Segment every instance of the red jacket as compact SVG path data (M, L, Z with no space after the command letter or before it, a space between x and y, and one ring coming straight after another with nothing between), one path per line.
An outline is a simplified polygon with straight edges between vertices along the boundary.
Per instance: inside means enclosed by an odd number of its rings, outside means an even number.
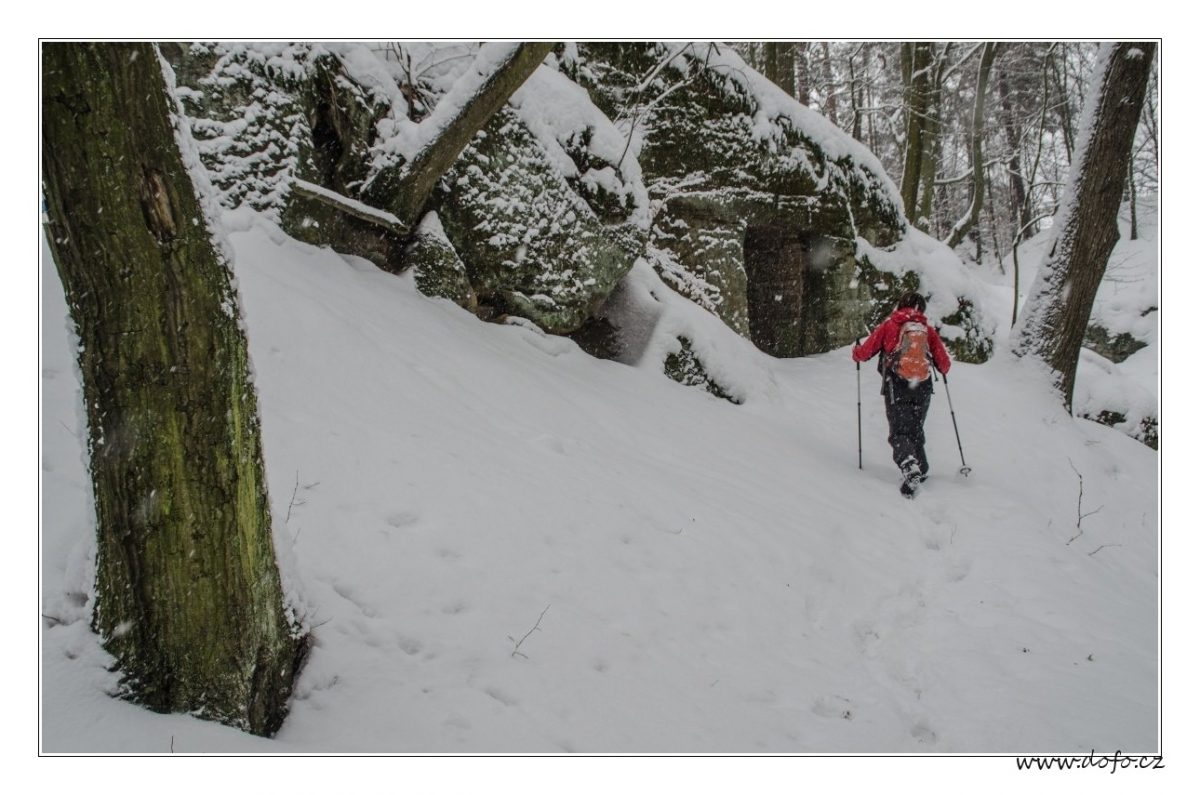
M852 358L857 362L864 362L875 356L881 349L888 353L894 352L899 343L900 328L903 324L912 321L919 322L927 326L929 349L937 368L944 376L950 368L951 361L943 343L936 331L928 323L924 315L917 308L902 308L896 310L870 334L866 340L852 350Z

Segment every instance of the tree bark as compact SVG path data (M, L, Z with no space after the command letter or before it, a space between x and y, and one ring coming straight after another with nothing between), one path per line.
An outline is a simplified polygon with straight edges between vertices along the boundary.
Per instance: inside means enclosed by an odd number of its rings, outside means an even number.
M1129 190L1130 212L1130 240L1138 240L1137 205L1137 198L1136 194L1137 190L1134 176L1133 159L1131 158L1129 164L1129 168L1128 172L1129 180L1128 186Z
M790 42L765 42L765 76L786 92L790 96L794 97L796 93L795 58L795 44Z
M931 76L928 87L924 127L922 132L923 144L920 181L921 185L917 224L923 231L933 233L937 228L934 210L937 168L942 156L942 89L945 71L953 43L947 43L941 51L937 52L931 47Z
M856 53L851 53L848 59L850 97L852 113L852 137L860 141L862 140L862 114L863 92L855 72L854 60Z
M997 86L1001 103L1004 130L1010 153L1007 169L1009 177L1009 198L1011 211L1015 220L1014 225L1018 229L1027 227L1031 214L1020 161L1021 149L1015 114L1010 98L1007 74L1003 69L999 72Z
M391 212L410 231L420 218L421 212L438 182L474 136L538 67L554 47L554 42L526 42L517 46L506 60L485 79L473 96L446 122L429 143L408 162L396 168L379 173L366 188L364 198L372 205Z
M1154 156L1156 168L1159 163L1159 153L1157 111L1157 100L1156 102L1158 80L1156 72L1152 71L1147 97L1143 111L1143 120L1146 125Z
M838 108L837 95L834 89L834 80L829 42L822 42L822 75L824 84L825 106L825 115L834 125L838 126Z
M1076 160L1064 200L1054 224L1055 236L1024 308L1014 350L1018 356L1033 355L1050 366L1054 386L1069 412L1072 408L1073 390L1079 355L1094 298L1113 248L1119 238L1117 220L1128 166L1156 46L1154 42L1124 42L1108 45L1102 50L1075 154Z
M80 341L78 357L86 406L98 545L94 626L122 672L125 695L157 711L188 712L266 736L279 728L309 640L287 618L274 549L261 448L257 403L230 270L214 247L211 231L181 156L159 54L151 44L55 43L42 45L42 175L49 219L46 231Z
M1059 92L1058 108L1061 127L1064 135L1064 142L1068 164L1072 162L1074 154L1074 127L1068 83L1069 79L1068 73L1067 52L1068 48L1064 46L1059 48L1061 55L1061 72L1056 63L1054 71L1056 86Z
M809 66L809 42L799 42L795 44L796 80L796 98L803 106L808 107L811 99L811 82Z
M917 219L919 211L919 194L923 169L923 160L926 149L925 133L927 126L927 118L932 61L931 56L931 42L904 42L901 46L901 62L906 120L905 155L901 187L901 196L906 217L911 220Z
M956 224L946 241L949 248L956 248L977 224L984 200L985 182L983 159L984 118L986 103L987 88L991 68L997 52L997 43L989 42L984 45L978 73L971 134L971 156L973 175L971 204L966 214Z

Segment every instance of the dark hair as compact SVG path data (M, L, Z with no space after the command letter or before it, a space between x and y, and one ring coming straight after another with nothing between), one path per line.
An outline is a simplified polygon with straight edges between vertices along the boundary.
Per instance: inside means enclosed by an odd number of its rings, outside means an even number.
M907 292L900 297L897 303L897 308L916 308L919 312L924 312L926 305L926 299L920 293L914 292Z

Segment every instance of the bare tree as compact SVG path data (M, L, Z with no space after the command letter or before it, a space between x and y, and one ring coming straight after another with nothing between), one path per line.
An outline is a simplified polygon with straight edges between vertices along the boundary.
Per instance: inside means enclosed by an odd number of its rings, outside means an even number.
M989 42L984 45L980 61L976 86L973 119L971 130L971 159L973 176L971 204L966 213L955 225L945 242L951 248L957 247L965 238L968 232L977 225L984 199L985 183L983 144L987 91L990 72L997 52L997 43Z
M1076 367L1092 305L1108 259L1119 237L1117 219L1133 145L1155 53L1155 42L1123 42L1102 47L1092 90L1081 118L1083 126L1074 148L1076 160L1061 208L1055 219L1055 235L1023 311L1013 351L1019 356L1032 355L1047 363L1053 373L1053 384L1067 408L1071 411Z

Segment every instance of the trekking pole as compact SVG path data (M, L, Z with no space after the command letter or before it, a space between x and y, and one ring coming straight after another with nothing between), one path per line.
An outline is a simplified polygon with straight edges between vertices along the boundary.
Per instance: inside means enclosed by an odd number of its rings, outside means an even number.
M863 467L862 462L862 450L861 393L861 363L856 360L857 398L858 422L858 466L861 471ZM856 347L861 344L856 338Z
M953 425L960 454L960 458L962 465L958 473L965 477L969 475L972 470L965 462L955 414L948 385L948 376L945 374L941 374L941 378L945 387Z

